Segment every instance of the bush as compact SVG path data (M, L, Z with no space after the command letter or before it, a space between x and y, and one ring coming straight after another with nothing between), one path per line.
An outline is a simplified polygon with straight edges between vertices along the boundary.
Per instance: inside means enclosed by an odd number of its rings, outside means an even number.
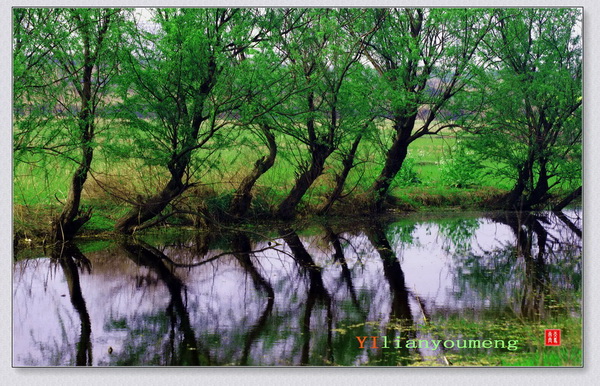
M453 146L450 150L449 156L445 156L440 162L442 174L442 182L447 186L459 188L467 188L481 185L482 171L482 167L475 152L460 144L460 141L457 141L457 145Z
M417 171L415 169L415 160L407 156L404 161L400 170L396 176L392 185L392 187L404 187L413 186L421 184L421 180L419 179Z

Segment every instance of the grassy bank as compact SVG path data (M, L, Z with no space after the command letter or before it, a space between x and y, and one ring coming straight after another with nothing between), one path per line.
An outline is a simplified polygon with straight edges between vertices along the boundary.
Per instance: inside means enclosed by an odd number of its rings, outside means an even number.
M471 183L474 174L457 166L455 137L450 135L426 137L412 145L403 167L390 188L387 208L397 211L475 210L488 208L511 188L509 182L489 175L477 174L477 183ZM92 218L81 231L83 235L111 232L116 221L127 212L133 202L142 197L147 197L159 191L168 181L168 173L165 168L144 163L126 156L119 158L100 146L95 153L93 172L85 184L82 202L82 208L93 207ZM209 163L204 153L197 154L191 176L197 184L174 202L175 207L189 213L169 218L171 225L203 226L208 215L219 221L226 221L228 206L235 191L254 163L266 150L260 147L248 145L240 147L222 147L208 158L219 161ZM15 233L22 238L41 239L49 229L50 223L60 212L68 193L68 185L75 166L69 159L34 155L15 166L13 184L13 220ZM248 217L251 221L272 219L272 213L292 188L297 174L297 163L308 154L301 149L294 150L282 137L278 157L273 167L259 179L253 190L253 202ZM384 161L384 152L374 147L363 146L357 155L356 163L347 180L343 199L335 204L328 216L344 216L368 213L369 189L380 171ZM341 159L334 153L328 160L324 172L308 191L297 208L300 217L311 216L327 199L335 184L336 173L341 169Z

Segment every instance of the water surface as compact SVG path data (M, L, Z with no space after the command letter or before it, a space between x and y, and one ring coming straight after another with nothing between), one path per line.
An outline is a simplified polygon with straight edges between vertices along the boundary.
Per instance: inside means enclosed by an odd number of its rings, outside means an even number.
M366 219L345 223L311 225L303 229L284 227L256 232L182 233L174 237L151 236L99 243L79 243L25 258L36 252L22 250L15 258L13 277L13 362L14 366L243 365L267 366L326 365L421 365L432 363L445 365L460 348L405 347L410 340L461 339L509 339L512 335L486 336L490 330L482 328L457 336L445 329L427 329L432 325L444 326L449 323L502 324L505 319L540 325L559 315L579 317L582 269L581 211L571 210L560 216L552 213L505 213L452 216L431 215L419 218ZM500 350L512 355L512 348L472 349L481 355ZM391 347L381 348L384 337ZM532 349L521 345L515 352Z

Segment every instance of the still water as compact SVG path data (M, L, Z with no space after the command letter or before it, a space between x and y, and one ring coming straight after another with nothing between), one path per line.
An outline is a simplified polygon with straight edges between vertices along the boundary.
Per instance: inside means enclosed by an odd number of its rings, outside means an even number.
M224 232L217 234L181 232L175 237L163 234L112 241L80 242L52 251L19 251L15 257L13 276L13 366L125 366L252 365L256 366L337 365L417 365L429 362L449 364L445 357L459 348L410 347L409 340L441 338L425 327L455 319L481 325L509 318L538 324L558 313L579 317L582 271L581 210L570 210L559 216L553 213L503 213L370 219L345 223L309 225L298 229L274 226L251 232ZM463 339L503 339L475 330ZM550 304L557 295L570 300L559 307Z

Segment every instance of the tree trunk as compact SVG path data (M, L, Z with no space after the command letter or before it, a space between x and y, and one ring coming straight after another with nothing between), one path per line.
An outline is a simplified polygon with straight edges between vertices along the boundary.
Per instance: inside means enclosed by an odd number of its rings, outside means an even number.
M269 155L262 158L256 161L253 169L250 174L243 179L230 205L230 214L235 217L243 217L247 212L250 206L252 199L251 191L257 180L273 166L274 164L277 152L277 147L274 136L269 128L265 127L262 131L266 138L269 151Z
M408 142L396 140L391 147L387 154L385 165L372 187L372 191L374 195L373 205L373 209L379 213L382 209L390 186L397 174L400 170L408 152Z
M331 208L336 201L341 197L346 180L349 173L354 166L354 160L357 149L362 137L360 134L355 140L349 152L346 156L342 162L343 166L343 169L340 175L336 176L336 185L333 191L329 197L327 201L317 212L318 215L323 215L327 213Z
M373 185L371 189L373 196L373 210L379 212L383 209L383 205L387 196L389 188L397 174L400 170L408 152L408 147L411 142L410 138L416 119L416 113L407 117L399 112L394 118L394 127L396 134L394 141L387 153L384 167Z
M582 191L582 186L580 186L572 192L553 208L553 211L558 212L562 211L570 202L580 197L581 197Z
M130 234L136 231L145 222L158 216L167 206L171 201L183 193L189 186L183 182L183 178L191 160L192 152L197 146L197 142L199 131L203 121L203 117L198 113L191 118L191 131L182 141L184 144L179 152L173 152L167 166L171 175L171 178L165 187L160 192L141 202L137 202L129 212L116 223L115 229L121 233ZM203 105L206 98L206 88L210 86L202 86L203 93L199 100L199 105ZM210 79L205 81L204 85L210 84Z
M72 178L68 197L64 207L59 217L53 221L52 232L53 241L59 241L63 242L72 240L78 231L91 217L91 211L81 212L79 208L81 199L82 190L88 174L92 160L93 154L92 148L88 145L83 145L84 153L80 164Z
M537 182L535 188L528 197L526 205L528 208L532 208L536 206L541 205L549 198L548 192L549 188L549 183L548 185L549 178L547 173L546 162L545 160L540 160L540 169Z
M534 153L530 151L527 159L519 171L518 178L513 189L507 195L503 206L509 208L519 210L527 210L524 195L533 172Z
M508 208L519 210L530 210L535 207L543 204L549 197L548 193L549 187L549 178L547 172L547 161L544 159L539 159L540 170L537 174L537 180L534 188L535 171L534 173L535 151L530 151L528 158L519 172L518 179L512 191L507 195L504 206Z
M143 202L139 202L123 217L116 223L115 228L119 232L127 234L131 234L145 222L159 215L172 200L184 192L186 188L182 181L182 174L173 174L170 180L161 192L149 198Z
M178 93L176 96L178 100L177 107L177 117L184 117L189 126L182 130L175 131L170 138L171 144L171 153L169 161L166 165L171 175L171 179L161 191L142 202L137 202L131 210L116 223L115 229L122 233L130 234L136 231L143 223L160 215L170 202L184 192L189 186L183 179L191 160L193 152L207 142L216 132L212 129L199 144L198 139L201 127L206 118L202 113L206 101L216 81L217 73L215 59L212 55L206 58L208 71L204 80L200 86L197 94L193 96L193 113L189 113L186 104L186 95ZM160 222L160 217L157 222L145 224L145 228Z
M330 147L323 145L315 145L312 150L311 164L307 170L300 174L296 181L294 186L284 201L280 204L276 213L281 219L288 220L294 217L296 207L306 192L314 182L323 172L325 161L332 151Z
M92 75L93 65L86 63L83 69L82 87L80 92L81 106L81 110L78 116L79 131L81 143L80 148L82 153L80 163L71 180L68 197L64 207L59 217L53 221L52 228L52 235L53 241L60 241L64 242L72 239L80 228L91 218L91 211L84 212L80 212L80 204L82 191L90 169L93 157L93 149L91 142L94 136L94 117L91 110L91 95ZM89 60L89 49L86 45L85 52L86 61Z

